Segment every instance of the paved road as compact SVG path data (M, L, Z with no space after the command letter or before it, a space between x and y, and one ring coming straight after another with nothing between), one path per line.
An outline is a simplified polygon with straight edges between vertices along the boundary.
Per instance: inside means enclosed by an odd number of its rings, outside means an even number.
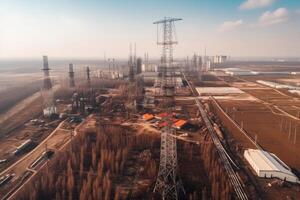
M33 177L33 175L37 173L37 171L29 168L30 165L44 152L46 148L54 151L59 151L65 144L69 142L72 130L66 130L61 128L65 122L66 121L62 121L57 127L54 131L33 150L26 155L15 163L2 172L1 172L0 176L2 176L8 174L14 173L16 174L14 179L21 178L24 174L24 173L29 171L33 172L32 176L28 179L20 184L17 188L12 185L12 190L6 195L9 195L2 198L3 199L9 199L10 195L14 195L19 189ZM13 184L11 182L7 184Z

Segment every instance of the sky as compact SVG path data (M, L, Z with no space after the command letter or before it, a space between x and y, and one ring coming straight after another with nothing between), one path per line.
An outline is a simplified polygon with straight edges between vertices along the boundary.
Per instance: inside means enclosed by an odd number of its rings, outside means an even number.
M178 43L174 48L174 57L181 57L190 56L194 53L203 54L205 47L208 55L228 55L232 57L300 57L300 0L294 0L42 0L0 0L0 59L13 58L39 58L46 54L51 58L97 58L102 59L106 54L106 57L125 58L129 56L129 43L136 43L138 56L143 56L144 52L148 52L150 57L158 57L161 53L161 47L156 45L157 30L153 22L166 17L175 17L184 19L175 23Z

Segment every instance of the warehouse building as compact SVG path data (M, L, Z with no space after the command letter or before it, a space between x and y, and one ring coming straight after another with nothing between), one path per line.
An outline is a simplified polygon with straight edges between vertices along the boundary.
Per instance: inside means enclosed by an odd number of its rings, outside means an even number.
M282 161L275 155L262 150L254 149L249 149L244 151L244 157L248 162L252 168L256 173L259 177L270 178L277 178L282 180L291 182L295 183L299 183L299 179L292 173L290 168Z

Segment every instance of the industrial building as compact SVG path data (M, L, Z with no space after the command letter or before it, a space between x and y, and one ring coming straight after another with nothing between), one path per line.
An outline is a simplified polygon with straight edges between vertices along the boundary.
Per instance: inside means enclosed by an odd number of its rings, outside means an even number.
M300 90L288 90L290 93L299 95L300 97Z
M244 157L250 165L257 175L258 177L271 178L277 178L281 180L287 181L295 183L299 183L299 179L292 173L290 168L274 154L262 150L254 149L248 149L244 151Z
M227 74L228 74L232 76L239 75L246 76L251 75L255 75L258 73L250 70L237 68L226 68L221 70L222 71L223 71Z
M156 64L146 64L148 65L144 64L142 66L142 72L157 72L158 70L158 65Z
M227 56L221 55L217 55L215 56L214 57L213 62L216 63L222 63L226 61L227 61Z
M237 88L233 87L196 87L197 92L201 95L220 95L237 94L242 94L245 93L241 90Z
M211 68L211 62L212 61L208 60L206 62L206 67L205 71L209 71Z
M285 89L296 90L300 90L300 88L295 86L287 85L273 82L269 81L258 80L257 83L259 83L266 86L278 89Z
M53 114L57 114L57 108L54 106L50 106L44 109L43 110L43 114L45 117L49 117L53 115Z
M223 71L227 74L228 74L232 76L247 76L264 75L289 75L293 73L289 72L279 71L268 72L260 71L254 71L246 69L236 68L225 68L221 69L217 69L217 70ZM295 71L293 75L297 75L295 73Z

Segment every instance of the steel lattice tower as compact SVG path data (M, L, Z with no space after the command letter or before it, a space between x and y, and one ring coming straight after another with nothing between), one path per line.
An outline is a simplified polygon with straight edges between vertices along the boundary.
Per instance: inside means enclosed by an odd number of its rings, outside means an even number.
M178 200L180 192L184 190L180 181L177 174L177 142L175 136L174 138L175 132L171 129L172 121L172 115L171 108L166 108L168 115L164 120L167 124L166 129L162 132L161 137L160 161L159 170L155 186L154 191L160 193L163 200ZM177 43L174 39L174 22L182 19L174 18L166 18L160 21L154 22L154 24L162 24L163 32L163 41L159 43L159 38L156 43L163 46L162 57L161 63L159 71L160 74L157 80L160 85L160 95L170 98L174 98L175 84L175 71L172 65L173 61L173 50L172 45Z
M174 134L169 125L163 133L162 131L161 138L160 161L159 170L154 190L154 192L159 192L163 200L175 200L179 199L180 192L185 193L184 189L180 180L177 174L177 143L176 138L171 135Z
M175 18L168 18L166 17L162 20L154 22L154 24L157 24L157 43L158 45L162 45L162 51L161 64L159 67L158 72L159 70L159 75L157 79L157 83L160 88L160 95L167 96L171 96L174 94L175 90L175 70L173 64L173 44L177 44L177 40L176 35L174 21L178 21L183 19ZM159 31L159 25L161 25L162 31L162 37L160 40Z

